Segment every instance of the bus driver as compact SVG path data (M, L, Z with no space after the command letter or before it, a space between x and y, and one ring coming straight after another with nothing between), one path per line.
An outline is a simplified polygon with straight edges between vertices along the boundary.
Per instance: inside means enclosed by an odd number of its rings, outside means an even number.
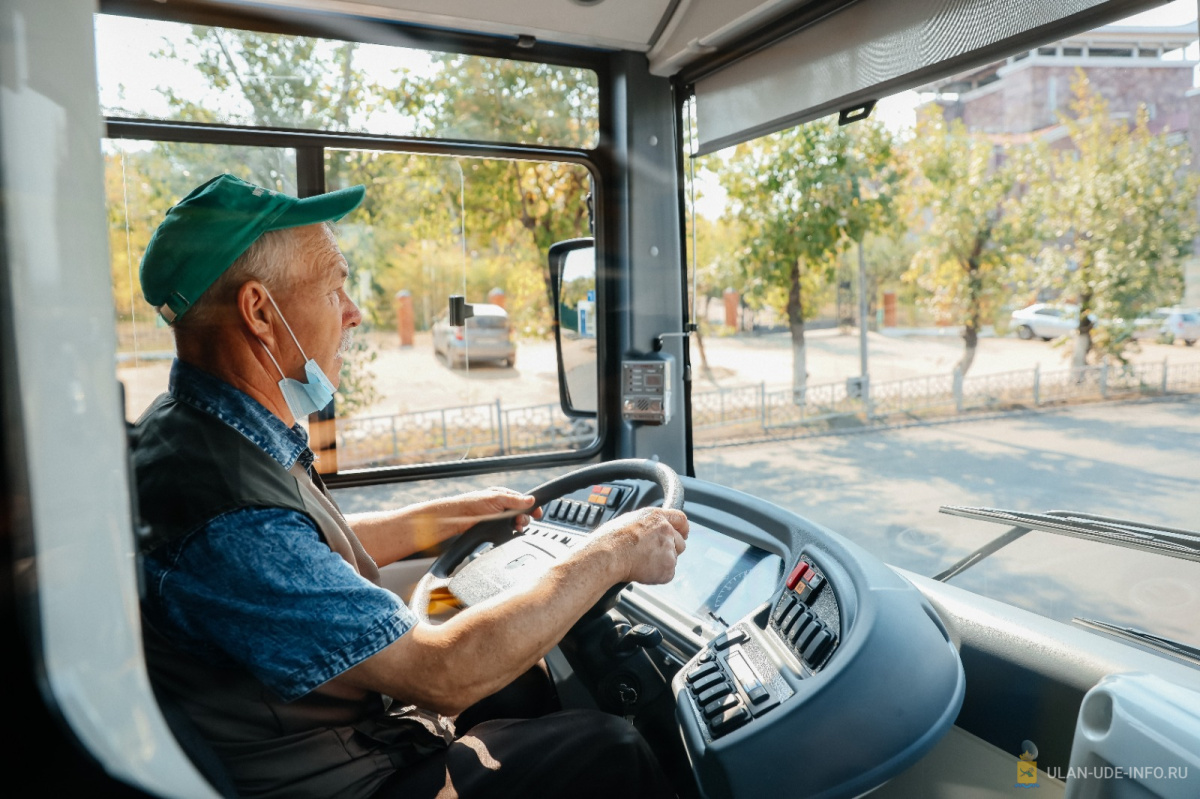
M344 517L323 486L299 420L329 404L336 386L342 354L362 314L345 292L347 266L328 225L356 208L365 196L362 185L300 200L222 174L197 188L167 213L146 250L140 274L144 295L173 328L177 352L168 388L134 426L132 451L141 517L150 530L143 547L146 590L142 610L149 673L159 695L182 708L222 762L239 795L262 797L602 797L659 797L673 795L647 744L627 721L596 711L561 711L551 701L506 701L580 616L617 582L669 582L685 545L689 525L682 511L647 509L616 519L529 589L464 610L439 626L420 622L396 595L378 586L378 568L462 532L483 518L516 511L519 528L529 523L534 497L497 488L382 513Z

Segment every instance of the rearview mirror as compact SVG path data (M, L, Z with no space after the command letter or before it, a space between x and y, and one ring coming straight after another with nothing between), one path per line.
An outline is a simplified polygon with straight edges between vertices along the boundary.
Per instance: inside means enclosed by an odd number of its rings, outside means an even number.
M594 240L590 237L557 242L549 248L549 264L554 304L555 334L557 354L561 405L565 414L572 417L595 417L598 405L597 366L596 270Z

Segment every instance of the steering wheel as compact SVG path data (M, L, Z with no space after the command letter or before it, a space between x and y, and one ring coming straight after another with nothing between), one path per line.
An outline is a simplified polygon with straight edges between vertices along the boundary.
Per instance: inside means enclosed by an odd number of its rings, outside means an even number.
M418 581L410 600L410 607L421 621L428 622L430 601L435 592L448 590L451 578L464 574L480 560L472 560L455 573L466 559L489 543L493 547L486 552L494 561L498 551L506 545L521 542L521 537L515 536L512 521L517 512L480 522L452 541L436 559L428 572ZM541 484L529 492L535 499L534 507L541 507L550 500L587 486L619 479L638 479L654 482L663 492L663 508L681 510L684 500L684 490L678 475L662 462L638 459L624 459L585 467ZM611 601L624 585L617 585L604 596L600 603ZM501 586L493 594L501 592Z

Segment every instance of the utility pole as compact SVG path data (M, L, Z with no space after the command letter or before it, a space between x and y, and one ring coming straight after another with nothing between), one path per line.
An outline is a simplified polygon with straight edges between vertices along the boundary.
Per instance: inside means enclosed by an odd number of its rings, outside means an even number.
M872 414L868 365L868 287L863 243L865 237L865 233L859 237L858 244L859 317L860 343L860 388L866 414L869 419Z

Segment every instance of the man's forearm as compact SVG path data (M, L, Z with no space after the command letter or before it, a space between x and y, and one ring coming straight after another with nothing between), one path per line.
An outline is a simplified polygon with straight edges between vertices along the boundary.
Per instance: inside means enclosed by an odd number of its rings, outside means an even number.
M452 536L455 531L439 519L430 502L411 505L392 511L361 513L347 516L347 521L368 553L380 565L386 565L433 546Z
M624 579L629 568L612 545L600 542L557 564L533 586L514 594L508 594L464 611L441 625L419 624L386 649L345 674L357 684L387 693L395 698L447 714L456 713L507 685L543 657L608 588Z

